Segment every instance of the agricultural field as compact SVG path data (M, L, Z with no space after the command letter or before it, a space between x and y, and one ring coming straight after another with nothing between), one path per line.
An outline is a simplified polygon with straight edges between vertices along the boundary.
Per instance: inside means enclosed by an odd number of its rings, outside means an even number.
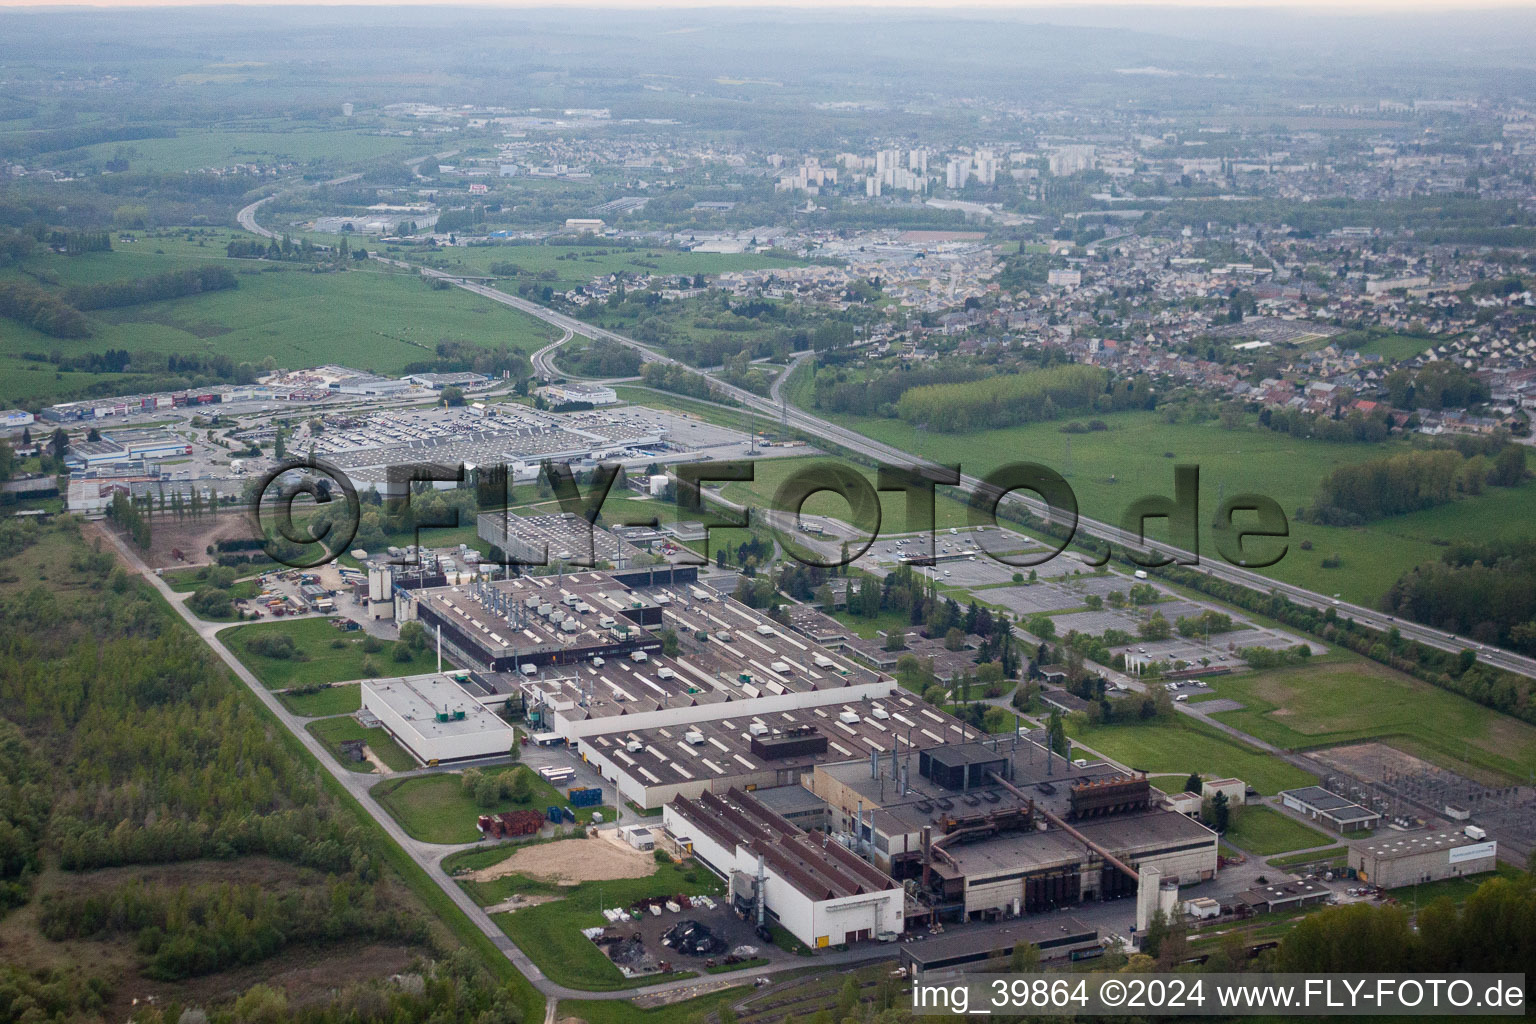
M482 838L475 824L479 815L519 810L545 811L549 806L569 804L568 797L523 765L503 770L488 770L486 775L500 775L511 771L527 779L528 795L526 800L501 799L489 807L479 805L471 795L464 792L460 773L438 773L400 780L389 780L374 787L374 795L413 838L432 843L472 843ZM589 822L594 812L600 812L605 820L613 820L612 808L604 807L573 808L578 823Z
M226 356L237 362L260 362L271 356L279 367L298 368L333 362L386 374L397 373L409 364L433 359L439 341L458 340L530 353L556 336L542 321L458 289L435 290L414 275L367 262L333 273L317 273L301 264L228 259L223 250L230 237L250 238L240 233L213 231L190 243L182 235L160 238L144 237L137 243L114 242L115 251L74 256L40 255L0 272L0 280L36 275L61 287L145 277L217 263L234 269L238 288L85 313L94 336L81 339L54 338L6 319L0 338L0 405L36 405L89 389L95 394L155 387L154 382L132 374L59 373L48 363L19 358L24 353L58 353L66 357L108 350Z
M516 265L525 275L534 275L539 283L563 291L587 283L595 276L616 273L671 275L717 274L728 271L761 269L801 265L801 261L759 254L707 254L613 244L569 246L551 245L496 245L459 248L428 255L407 253L405 258L447 271L489 276L491 264L507 263Z
M1302 824L1274 810L1260 806L1238 808L1232 815L1231 824L1222 838L1227 842L1251 854L1265 856L1329 845L1335 838Z
M335 168L390 156L404 159L423 149L420 141L383 136L349 128L283 126L276 124L235 124L226 129L178 131L176 137L140 139L128 143L106 142L69 151L83 154L80 163L101 163L111 159L117 150L129 147L131 168L137 172L191 171L207 167L222 167L242 162L263 163L293 162L309 168ZM179 76L180 84L224 83L243 79L255 69L245 65L214 64Z
M1171 720L1092 726L1070 715L1066 723L1067 734L1073 741L1100 752L1131 768L1152 773L1200 774L1207 777L1229 777L1241 779L1261 793L1271 796L1281 790L1316 784L1317 778L1270 754L1225 735L1208 726L1178 714Z
M1284 749L1304 749L1345 744L1370 739L1379 740L1452 769L1486 777L1490 772L1512 780L1524 780L1536 767L1536 728L1467 699L1362 658L1336 654L1304 666L1209 679L1216 695L1243 703L1243 710L1219 712L1211 717Z
M1083 516L1116 523L1133 500L1149 494L1172 495L1174 465L1200 465L1202 522L1215 515L1219 496L1255 491L1275 499L1291 520L1287 555L1266 573L1280 580L1371 607L1401 574L1440 555L1434 540L1454 540L1470 536L1510 535L1520 529L1521 513L1536 496L1536 480L1514 489L1488 488L1484 494L1420 513L1377 520L1364 527L1331 527L1297 521L1295 511L1312 503L1319 481L1335 469L1408 449L1405 441L1366 445L1300 439L1252 425L1228 431L1214 422L1168 424L1155 412L1126 412L1101 416L1111 429L1080 434L1062 434L1059 421L963 434L924 433L902 420L844 415L826 417L878 440L940 463L957 463L974 475L1010 461L1035 460L1060 471L1074 489ZM1202 530L1203 556L1217 557L1208 526ZM1335 553L1342 557L1339 568L1323 568L1322 561ZM791 391L802 400L805 394L802 374ZM1152 538L1162 537L1160 520L1150 522Z
M414 759L390 737L387 731L380 727L366 728L350 716L319 719L305 726L311 733L323 742L334 757L349 770L365 773L372 772L374 768L366 761L356 762L342 756L340 746L343 741L363 740L371 752L392 771L410 771L418 766Z
M318 683L332 683L371 677L399 677L435 671L437 654L430 649L414 652L409 660L400 663L392 657L397 641L372 640L379 646L371 652L364 648L373 645L363 631L343 632L335 627L331 618L306 618L289 621L277 621L245 624L220 633L220 638L267 687L274 689ZM270 644L271 637L288 637L292 643L292 652L280 657L277 652L283 648Z

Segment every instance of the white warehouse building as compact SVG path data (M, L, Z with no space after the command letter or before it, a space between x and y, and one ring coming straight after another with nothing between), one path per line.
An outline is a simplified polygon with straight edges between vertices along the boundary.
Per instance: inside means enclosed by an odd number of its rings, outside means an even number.
M665 806L663 824L674 842L728 882L734 906L750 913L757 912L759 896L763 919L775 921L809 947L817 948L893 936L904 931L905 892L899 883L820 832L805 832L746 792L733 788L723 796L705 792L696 799L680 797Z
M448 677L434 674L404 678L363 680L360 684L362 705L406 751L423 764L432 765L506 754L515 742L515 730Z

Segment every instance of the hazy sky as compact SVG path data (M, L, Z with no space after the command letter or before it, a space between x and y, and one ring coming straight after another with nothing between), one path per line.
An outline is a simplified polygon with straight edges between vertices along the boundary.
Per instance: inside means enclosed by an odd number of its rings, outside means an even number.
M100 7L123 8L175 6L224 6L232 3L247 6L301 5L306 6L476 6L514 8L620 8L813 7L819 10L864 6L941 9L1051 10L1057 12L1074 7L1213 7L1231 9L1269 9L1302 8L1315 13L1382 13L1416 11L1462 11L1531 7L1532 0L1327 0L1049 0L1040 3L1027 0L835 0L574 0L565 3L560 0L212 0L12 0L0 0L0 7Z

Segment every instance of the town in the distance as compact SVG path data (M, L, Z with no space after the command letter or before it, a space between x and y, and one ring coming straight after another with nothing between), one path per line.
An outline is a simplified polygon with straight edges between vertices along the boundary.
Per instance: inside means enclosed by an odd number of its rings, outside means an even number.
M265 7L0 12L0 1022L643 1024L904 1024L924 1014L922 988L989 976L1523 975L1536 947L1536 466L1536 82L1522 44L1536 17L1515 10L1346 17L1242 7L1114 9L1091 5L966 12Z

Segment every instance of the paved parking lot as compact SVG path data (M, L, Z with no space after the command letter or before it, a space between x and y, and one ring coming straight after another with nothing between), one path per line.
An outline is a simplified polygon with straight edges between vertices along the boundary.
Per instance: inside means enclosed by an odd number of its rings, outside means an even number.
M985 591L983 595L988 602L1002 606L1017 615L1026 616L1082 606L1082 597L1061 586L1051 583L1040 583L1032 585L1003 588Z
M1120 630L1135 635L1139 622L1127 612L1110 609L1096 611L1086 611L1054 616L1057 634L1061 635L1074 630L1080 633L1099 635L1110 629Z

